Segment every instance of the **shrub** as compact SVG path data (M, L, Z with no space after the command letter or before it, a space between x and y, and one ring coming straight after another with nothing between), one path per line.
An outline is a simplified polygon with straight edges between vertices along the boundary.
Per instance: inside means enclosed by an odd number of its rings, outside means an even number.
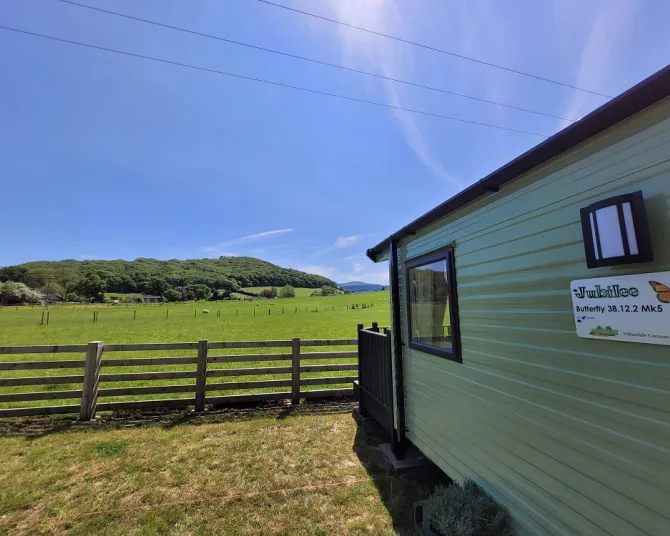
M296 294L295 292L295 288L294 287L290 285L285 285L287 286L282 287L279 294L281 298L294 298Z
M321 287L321 295L324 296L334 295L337 293L337 289L331 286L326 285Z
M64 301L69 302L74 302L79 301L81 297L77 294L75 292L69 291L64 294L63 299Z
M182 300L182 294L179 290L172 288L167 290L166 290L163 295L164 299L169 302L177 302Z
M31 289L23 283L8 281L0 284L0 303L5 304L34 303L40 303L43 296L40 292Z
M187 300L188 301L192 301L196 299L196 295L193 291L189 289L183 295L183 299Z
M508 516L505 510L494 501L472 481L468 480L462 485L454 483L446 487L438 486L433 494L424 504L424 509L429 516L432 524L437 531L446 536L511 536Z
M210 288L206 285L202 284L192 284L194 285L189 285L188 290L195 295L195 299L200 300L206 300L210 297L211 292Z

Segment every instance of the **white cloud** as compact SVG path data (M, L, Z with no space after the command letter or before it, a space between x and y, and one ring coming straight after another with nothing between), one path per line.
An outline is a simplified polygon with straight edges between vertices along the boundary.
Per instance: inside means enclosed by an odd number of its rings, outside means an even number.
M338 36L343 43L345 62L350 65L363 61L374 66L374 70L387 77L401 79L409 78L406 65L411 65L413 52L406 47L399 47L393 42L365 32L354 31L342 26L338 26ZM399 9L393 0L330 0L330 6L336 19L349 24L370 28L382 33L406 36L410 35ZM464 185L452 175L446 171L440 162L433 154L413 113L393 109L393 114L399 125L408 145L426 168L448 185L461 189ZM397 84L388 80L382 80L389 104L399 107L405 106Z
M375 264L368 260L364 260L359 256L361 262L351 264L341 259L327 263L315 264L303 264L299 260L289 257L269 259L268 261L283 267L292 268L309 273L324 276L338 283L342 283L355 280L385 285L389 284L388 264L386 262Z
M224 254L220 252L225 248L235 245L258 241L263 239L293 232L295 229L290 228L286 229L282 229L266 231L225 241L215 245L203 247L203 250L207 252L214 252L220 255Z
M349 247L358 244L360 241L360 236L349 236L347 237L338 237L332 247L335 249L341 249Z
M293 267L296 269L310 274L320 275L332 279L335 275L336 270L332 266L318 265L298 265Z
M357 245L360 241L361 237L362 236L354 235L353 236L341 237L337 237L332 245L318 251L314 253L315 256L322 255L326 253L334 250L343 249Z

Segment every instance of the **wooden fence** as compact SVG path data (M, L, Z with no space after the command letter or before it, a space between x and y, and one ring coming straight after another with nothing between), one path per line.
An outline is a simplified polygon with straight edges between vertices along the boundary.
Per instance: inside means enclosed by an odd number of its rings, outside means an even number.
M88 421L95 417L96 411L123 410L162 407L183 407L194 406L196 411L203 411L206 405L216 405L286 399L295 404L302 398L318 398L334 396L352 396L352 388L326 388L318 390L301 390L305 386L324 386L351 383L357 379L357 363L303 364L307 360L337 360L357 358L358 351L318 351L302 352L301 348L351 346L357 345L357 339L341 339L333 340L292 338L292 340L211 342L207 341L172 343L106 344L98 341L80 345L34 346L0 346L0 354L82 353L86 356L82 359L69 360L0 362L0 375L5 371L48 369L83 369L83 374L51 376L0 377L0 403L70 399L78 400L78 404L0 409L0 417L26 416L65 413L79 413L79 420ZM183 357L154 357L104 358L104 352L146 352L196 350L198 355ZM39 392L3 393L3 387L41 385L50 387L59 384L81 384L81 389L61 391L47 390ZM138 386L123 388L104 388L105 382L127 382L165 380L190 379L195 383L175 385ZM157 366L163 368L174 365L191 365L192 370L115 373L105 374L104 369L110 367L138 367ZM98 402L99 398L161 394L166 393L190 393L184 398L106 402ZM260 375L290 375L290 379L280 379L208 383L208 378L255 376ZM285 352L236 355L218 355L211 350L250 349L285 348ZM252 366L248 368L216 368L207 366L216 364L269 362L286 361L286 366ZM283 388L283 390L248 394L216 395L223 390L253 390ZM311 376L316 373L349 371L351 375L329 376Z
M358 347L359 355L358 359L359 371L358 396L360 410L363 415L370 413L390 434L394 434L393 409L393 390L392 367L391 336L388 329L384 329L381 334L378 326L375 321L370 329L363 329L359 324L358 337Z

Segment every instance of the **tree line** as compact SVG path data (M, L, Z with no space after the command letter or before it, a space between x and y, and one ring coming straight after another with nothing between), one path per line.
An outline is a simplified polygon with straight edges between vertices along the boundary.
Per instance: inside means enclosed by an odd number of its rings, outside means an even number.
M163 297L172 301L179 299L203 299L206 293L209 297L233 293L245 287L267 286L272 287L294 287L321 288L325 286L336 287L335 283L327 278L291 269L282 268L271 263L250 257L222 257L218 259L164 260L141 258L131 261L120 260L104 261L78 261L74 260L33 262L0 268L0 282L21 283L32 289L36 289L44 293L54 294L70 302L79 298L102 301L105 293L131 294L138 293Z

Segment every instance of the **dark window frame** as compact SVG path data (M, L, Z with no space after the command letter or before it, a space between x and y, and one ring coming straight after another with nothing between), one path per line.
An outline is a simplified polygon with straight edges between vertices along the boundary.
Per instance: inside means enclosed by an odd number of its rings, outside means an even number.
M413 349L462 364L462 359L460 329L455 258L454 246L448 246L412 259L405 262L405 272L406 300L408 327L408 346ZM446 260L447 273L449 292L449 299L448 303L450 318L450 328L452 340L452 348L443 348L412 340L412 293L410 281L410 269L442 260Z
M601 200L581 209L580 214L586 259L588 269L595 268L650 262L654 260L653 249L644 199L642 190L630 193L616 196ZM624 255L618 257L602 258L600 251L600 235L595 214L597 210L616 205L624 251ZM639 254L631 255L623 217L622 206L626 203L630 203L631 211L634 223L634 230ZM594 243L590 220L590 215L594 215L594 232L596 239ZM597 251L599 259L595 257Z

